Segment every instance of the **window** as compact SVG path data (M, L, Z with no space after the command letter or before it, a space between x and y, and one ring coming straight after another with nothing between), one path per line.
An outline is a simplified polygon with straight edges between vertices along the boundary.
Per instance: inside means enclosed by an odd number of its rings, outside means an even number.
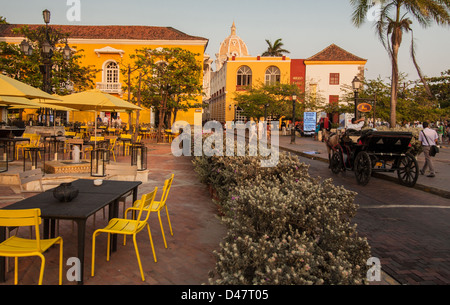
M332 104L336 104L336 106L339 102L339 95L330 95L329 98L329 103Z
M106 83L118 83L119 81L119 68L117 63L115 62L110 62L106 64L104 74L104 79Z
M330 73L330 79L329 84L332 85L339 85L340 78L340 74L338 73Z
M278 83L280 83L280 72L279 68L275 67L276 66L272 66L268 68L265 73L265 84L268 85L272 85Z
M237 85L238 87L243 86L250 86L252 83L252 70L247 66L243 66L239 68L237 72Z

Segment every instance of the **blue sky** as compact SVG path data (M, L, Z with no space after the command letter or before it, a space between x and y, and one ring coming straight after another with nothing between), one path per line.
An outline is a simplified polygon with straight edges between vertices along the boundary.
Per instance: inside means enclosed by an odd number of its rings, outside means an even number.
M9 23L43 24L42 12L45 8L52 12L51 24L92 25L133 25L170 26L191 35L207 38L209 42L206 52L214 59L222 40L229 35L232 22L236 23L237 33L247 44L250 54L255 56L264 52L267 46L265 39L274 40L281 38L291 58L308 58L333 43L358 56L368 59L366 67L366 77L372 79L381 76L384 80L390 76L391 70L388 55L374 34L373 23L368 21L361 28L355 28L351 22L352 8L348 0L321 0L311 1L289 0L230 0L226 1L206 0L79 0L81 4L80 21L69 21L65 15L71 7L72 0L16 0L12 1L0 0L0 16L4 16ZM432 27L423 30L415 21L413 25L416 48L416 55L424 74L428 76L437 76L443 71L450 69L450 28ZM404 36L400 54L400 70L408 74L409 79L418 79L409 54L410 34Z

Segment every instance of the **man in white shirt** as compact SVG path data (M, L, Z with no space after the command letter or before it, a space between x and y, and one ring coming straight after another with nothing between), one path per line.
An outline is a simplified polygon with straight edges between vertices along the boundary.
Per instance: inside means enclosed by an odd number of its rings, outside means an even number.
M354 118L352 118L351 122L352 123L347 126L347 129L353 129L359 131L361 130L364 125L364 120L366 119L362 118L357 120Z
M423 122L423 124L424 130L419 133L419 141L421 142L422 148L425 158L425 162L423 167L420 171L420 174L424 175L427 167L429 168L430 172L430 174L426 177L435 177L435 172L432 160L432 158L429 153L432 145L436 145L437 144L438 136L436 131L428 127L428 122Z

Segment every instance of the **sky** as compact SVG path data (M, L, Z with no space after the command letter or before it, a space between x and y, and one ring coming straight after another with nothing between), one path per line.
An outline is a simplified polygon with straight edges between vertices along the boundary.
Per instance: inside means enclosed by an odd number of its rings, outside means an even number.
M314 55L333 43L354 54L367 60L365 75L368 79L380 78L387 81L391 74L390 60L385 49L377 38L373 27L374 21L367 20L363 26L357 28L351 23L352 7L349 0L233 0L222 1L212 0L73 0L0 0L0 16L5 17L7 22L14 24L43 24L42 12L45 8L51 11L51 24L82 25L127 25L170 26L190 35L203 37L209 39L208 47L205 52L214 59L222 41L230 35L231 27L234 20L237 28L237 34L247 45L250 55L255 56L263 53L267 48L266 38L272 42L281 37L285 49L290 50L289 58L305 59ZM416 57L424 75L429 76L439 76L442 71L450 70L450 27L433 26L423 29L417 22L413 22L414 36L416 47ZM409 53L411 38L410 33L404 36L399 56L400 71L406 73L408 79L414 80L418 78ZM79 15L66 15L79 7Z

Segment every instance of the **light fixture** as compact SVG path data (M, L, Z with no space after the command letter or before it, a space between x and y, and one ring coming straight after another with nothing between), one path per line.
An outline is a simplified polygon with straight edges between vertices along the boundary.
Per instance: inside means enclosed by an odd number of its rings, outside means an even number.
M106 163L108 162L109 156L109 151L106 149L102 148L98 148L92 151L91 152L91 176L96 177L102 177L106 176Z
M354 91L359 91L359 90L361 87L361 82L357 76L355 76L352 82L352 86Z
M145 145L141 143L133 143L131 149L132 149L131 154L131 166L137 166L137 171L142 171L147 169L147 149Z
M44 22L48 25L50 22L50 18L51 14L49 10L45 9L43 12L43 14Z
M52 47L50 43L46 40L45 40L42 45L42 50L44 54L50 54L53 48Z
M66 44L63 50L63 57L65 60L69 60L71 56L71 49L67 43Z
M33 51L33 49L27 40L24 39L20 44L20 48L23 53L28 56L32 55Z

